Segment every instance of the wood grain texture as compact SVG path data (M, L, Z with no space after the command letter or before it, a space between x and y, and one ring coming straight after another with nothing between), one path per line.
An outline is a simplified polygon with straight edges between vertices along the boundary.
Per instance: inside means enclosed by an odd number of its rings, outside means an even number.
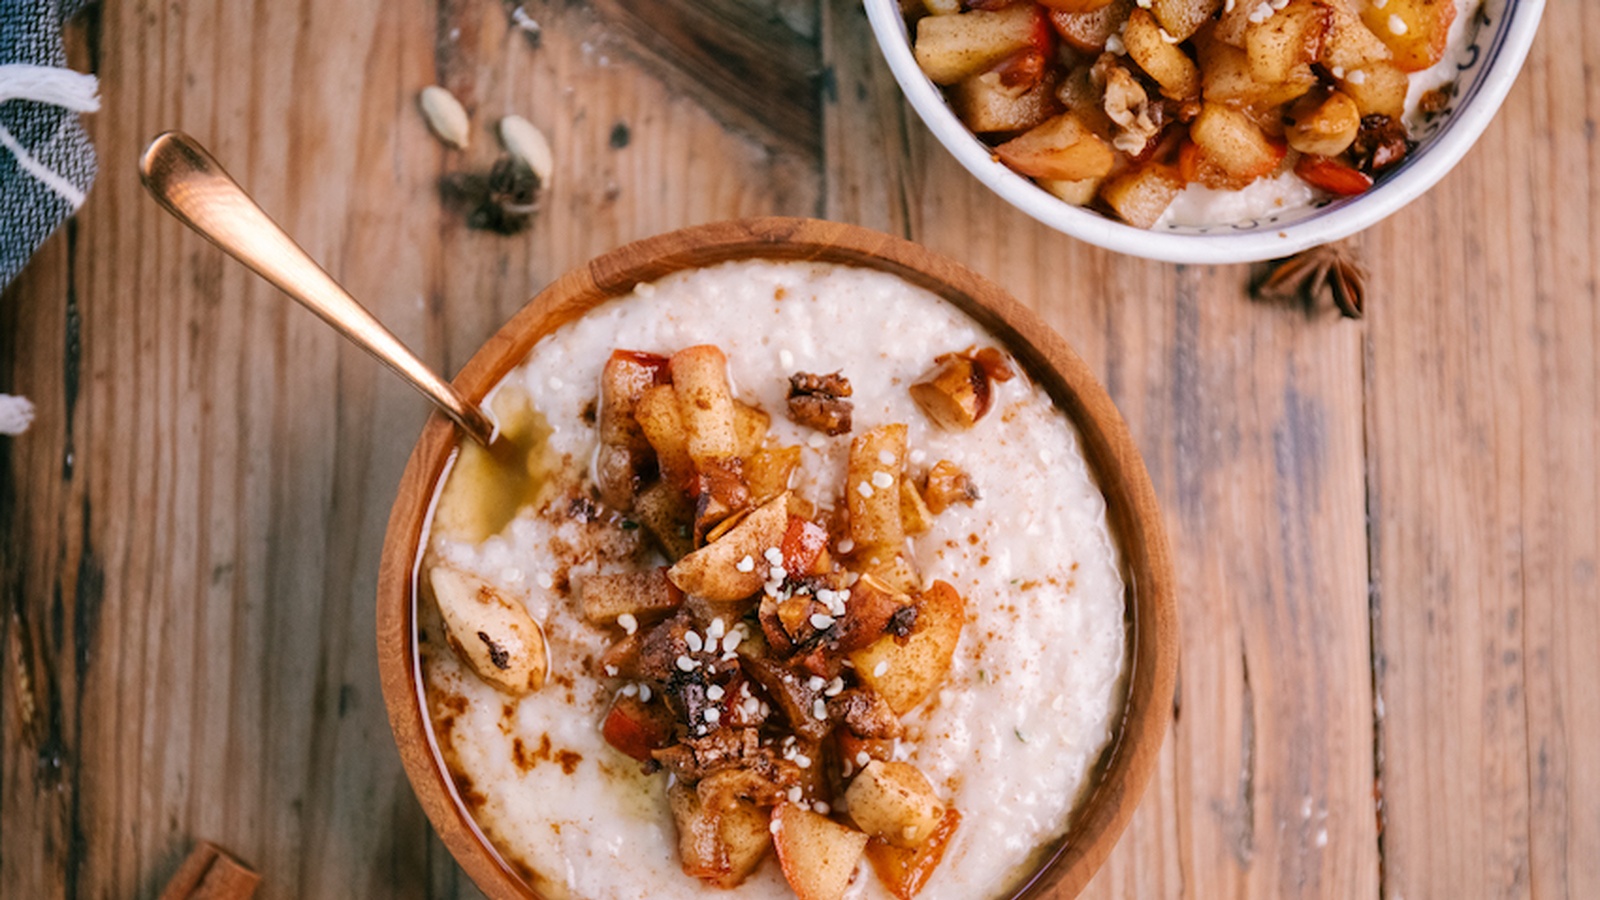
M476 897L429 829L402 775L378 698L372 604L384 519L409 448L427 413L421 401L312 319L161 214L137 189L133 159L156 131L179 126L198 136L294 235L430 362L451 373L528 297L566 269L627 241L701 221L769 213L828 216L912 237L996 280L1059 330L1099 376L1129 421L1165 510L1181 594L1180 698L1158 773L1128 832L1084 896L1096 898L1600 897L1600 482L1600 363L1597 111L1600 8L1553 0L1527 69L1483 141L1434 192L1355 242L1372 272L1368 320L1360 325L1248 302L1243 268L1174 267L1115 257L1052 233L1003 206L949 160L900 99L853 0L522 2L544 31L537 48L507 20L514 3L462 0L419 3L123 0L73 32L74 61L101 74L104 110L89 120L103 170L86 208L0 297L0 389L32 396L41 414L29 435L0 446L0 897L155 897L196 839L216 840L265 876L258 897ZM511 111L532 119L556 146L557 177L532 230L511 239L470 230L438 201L437 179L493 161L493 121ZM475 114L472 149L446 153L424 131L414 93L434 81L451 87ZM772 109L716 88L773 40ZM814 105L802 88L818 63Z

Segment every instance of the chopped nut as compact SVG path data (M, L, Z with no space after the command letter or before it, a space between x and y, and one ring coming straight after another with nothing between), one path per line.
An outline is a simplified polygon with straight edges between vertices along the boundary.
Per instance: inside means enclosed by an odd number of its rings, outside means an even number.
M826 375L798 372L790 377L790 388L787 401L789 418L797 423L811 427L832 436L848 433L852 427L853 404L844 398L852 395L851 384L838 372Z

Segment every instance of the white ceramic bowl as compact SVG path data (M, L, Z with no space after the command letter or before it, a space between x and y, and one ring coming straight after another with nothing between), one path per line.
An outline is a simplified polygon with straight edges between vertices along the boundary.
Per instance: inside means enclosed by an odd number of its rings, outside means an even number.
M1065 203L1004 166L950 109L938 87L925 76L913 57L908 31L896 0L863 0L875 37L898 83L916 111L937 138L967 170L1012 205L1045 224L1071 236L1117 252L1171 262L1212 264L1250 262L1282 257L1353 234L1389 216L1433 186L1466 154L1501 105L1523 64L1544 9L1545 0L1484 0L1475 22L1467 29L1465 45L1453 51L1459 72L1458 89L1447 107L1421 130L1418 149L1364 194L1285 211L1249 222L1198 227L1169 225L1150 230L1134 228L1093 211Z

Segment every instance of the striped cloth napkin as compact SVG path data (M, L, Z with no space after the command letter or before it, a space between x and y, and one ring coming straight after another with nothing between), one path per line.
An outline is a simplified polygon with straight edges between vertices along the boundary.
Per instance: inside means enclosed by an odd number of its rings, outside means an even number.
M81 205L97 171L94 153L77 114L99 109L96 78L68 70L61 34L63 23L89 0L0 0L0 289L11 282L46 238ZM0 395L0 434L20 433L32 419L33 409L25 399Z

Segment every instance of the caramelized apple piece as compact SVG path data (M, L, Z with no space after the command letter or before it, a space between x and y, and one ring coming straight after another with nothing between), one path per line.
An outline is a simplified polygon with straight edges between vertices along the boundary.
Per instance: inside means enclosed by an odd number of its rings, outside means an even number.
M667 578L667 571L664 567L641 571L588 575L580 583L580 607L585 618L596 624L613 624L623 615L632 617L634 626L640 622L664 616L682 604L684 594Z
M881 839L872 839L868 844L866 855L880 881L899 900L912 900L920 892L939 865L961 821L961 814L951 806L932 835L918 847L910 850L898 848Z
M1101 196L1118 216L1134 227L1149 228L1154 226L1184 186L1183 180L1172 167L1157 163L1151 163L1110 179L1101 187Z
M925 481L924 496L930 511L936 515L943 513L951 504L960 503L970 506L982 497L968 474L954 463L948 460L939 460L929 471Z
M1198 118L1191 125L1190 136L1209 160L1217 164L1231 175L1243 179L1255 179L1271 173L1283 159L1286 151L1284 146L1274 142L1245 114L1222 104L1207 102Z
M1140 68L1160 85L1162 95L1175 100L1198 99L1200 87L1200 72L1192 59L1175 44L1170 42L1150 12L1139 8L1130 17L1122 37L1128 54Z
M634 413L635 406L645 390L663 382L666 377L666 357L626 350L615 350L602 368L598 426L600 447L596 466L602 499L614 509L630 510L637 487L640 471L654 454Z
M914 630L904 639L889 634L849 656L861 681L884 698L897 715L903 715L918 705L944 681L949 671L965 621L964 601L958 592L946 582L937 581L919 598Z
M736 798L721 804L715 801L707 802L696 789L680 781L668 788L668 799L678 831L680 860L684 873L717 888L728 889L738 886L758 867L770 845L769 816L754 803Z
M782 494L756 509L718 539L686 555L669 569L668 576L675 585L686 593L715 602L727 602L743 599L757 592L767 579L771 565L764 557L766 550L778 547L788 523L787 495Z
M1110 38L1119 32L1134 7L1134 0L1115 0L1094 10L1072 11L1054 8L1049 13L1050 24L1063 41L1077 50L1097 53L1105 49Z
M932 835L945 815L946 807L922 772L912 765L902 762L882 762L873 760L856 776L845 793L846 804L850 817L861 830L871 836L881 838L898 847L916 848Z
M784 803L773 809L771 821L774 847L784 876L800 900L839 900L843 897L868 841L868 836L859 831L837 823L798 804Z
M1155 18L1175 43L1187 40L1212 19L1224 5L1224 0L1154 0L1150 5Z
M1364 22L1373 33L1388 46L1393 55L1392 62L1403 71L1414 72L1430 68L1442 59L1448 43L1449 30L1456 16L1456 3L1451 0L1389 0L1385 4L1367 3L1361 14Z
M939 84L953 84L992 67L1011 54L1030 46L1048 47L1049 31L1039 7L1031 3L1020 3L994 12L975 10L955 15L926 17L918 21L914 52L917 61L929 78Z
M664 707L645 704L635 696L617 695L602 725L602 736L612 747L632 758L647 763L652 761L652 752L667 746L672 742L672 723Z
M1106 141L1092 131L1073 113L1067 112L1048 120L994 149L1004 163L1020 173L1033 177L1067 180L1079 180L1104 176L1110 171L1114 163L1113 151Z

